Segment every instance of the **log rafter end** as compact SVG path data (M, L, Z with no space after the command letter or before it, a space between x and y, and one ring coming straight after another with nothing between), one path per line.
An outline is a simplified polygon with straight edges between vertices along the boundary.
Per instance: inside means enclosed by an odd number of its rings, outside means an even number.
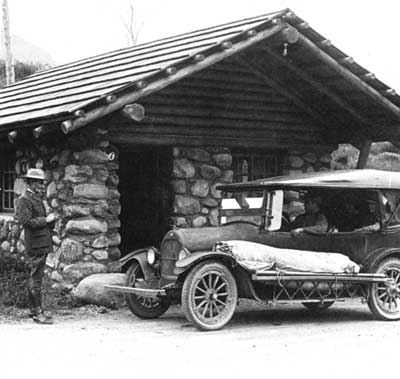
M34 128L32 132L33 135L37 140L43 132L43 126L39 126L35 128Z
M72 120L67 120L61 123L61 129L64 134L67 134L73 130L73 124Z
M129 104L125 105L121 111L122 115L126 117L137 122L139 122L143 120L145 116L145 109L143 105L136 103L132 103L134 104Z
M18 135L18 132L15 130L8 133L8 139L10 143L14 143Z

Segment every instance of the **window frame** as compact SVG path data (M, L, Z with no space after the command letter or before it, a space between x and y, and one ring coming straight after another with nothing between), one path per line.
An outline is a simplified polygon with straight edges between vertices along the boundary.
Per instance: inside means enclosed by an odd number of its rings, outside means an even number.
M13 213L15 210L14 203L15 199L14 188L14 184L16 177L15 164L16 160L14 152L5 152L2 156L0 164L0 213Z
M234 182L245 182L254 180L264 178L282 175L282 165L283 159L282 159L284 152L280 150L234 150L231 152L232 156L232 166L234 177ZM247 162L247 173L239 169L240 165L235 163L242 159ZM255 161L260 158L264 160L264 166L262 171L259 171L256 167ZM270 167L266 163L268 159L273 161Z

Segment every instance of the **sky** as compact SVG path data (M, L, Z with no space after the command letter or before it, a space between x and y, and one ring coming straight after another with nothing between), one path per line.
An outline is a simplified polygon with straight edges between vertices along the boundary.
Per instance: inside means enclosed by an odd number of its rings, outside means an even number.
M286 8L290 8L300 17L304 19L317 31L371 72L388 85L400 92L400 57L398 20L400 8L400 0L240 0L133 0L135 15L135 25L140 29L137 42L141 43L223 23L259 15ZM127 38L123 20L129 18L129 0L9 0L11 32L47 51L58 65L125 47L127 46Z

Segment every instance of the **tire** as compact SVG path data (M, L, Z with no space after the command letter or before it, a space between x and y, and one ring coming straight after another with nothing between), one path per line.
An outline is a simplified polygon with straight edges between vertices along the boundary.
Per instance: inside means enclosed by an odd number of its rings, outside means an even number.
M126 293L125 297L127 304L129 310L136 316L143 319L154 319L159 317L167 311L170 305L169 299L161 298L163 299L155 299L141 296L131 293ZM128 280L128 285L134 288L137 281L143 280L143 275L142 271L138 262L134 262L130 267L127 272Z
M371 283L368 299L368 306L376 318L386 321L394 321L400 319L400 258L387 258L380 262L374 271L376 273L384 273L385 275L394 279L394 285L389 287L381 283Z
M212 261L208 261L195 266L189 273L184 282L182 292L182 308L187 320L199 329L203 331L210 331L220 329L228 323L234 314L238 298L236 281L230 270L224 265L218 262Z
M324 302L305 302L301 304L306 307L308 309L314 312L320 312L330 307L334 304L334 301L328 301Z

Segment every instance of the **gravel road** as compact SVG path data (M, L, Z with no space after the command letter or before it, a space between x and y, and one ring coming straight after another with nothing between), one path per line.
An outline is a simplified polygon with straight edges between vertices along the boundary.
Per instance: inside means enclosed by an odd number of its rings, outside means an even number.
M357 301L335 304L322 314L314 314L299 305L267 307L246 303L240 305L232 321L222 330L214 332L200 332L188 323L178 307L172 307L161 319L146 321L137 319L126 310L110 311L104 314L75 312L58 316L54 325L49 326L35 325L30 319L14 320L2 320L0 327L0 377L5 379L22 378L60 379L65 378L113 378L210 378L268 378L272 377L285 378L368 378L399 377L400 322L383 322L374 320L367 306Z

